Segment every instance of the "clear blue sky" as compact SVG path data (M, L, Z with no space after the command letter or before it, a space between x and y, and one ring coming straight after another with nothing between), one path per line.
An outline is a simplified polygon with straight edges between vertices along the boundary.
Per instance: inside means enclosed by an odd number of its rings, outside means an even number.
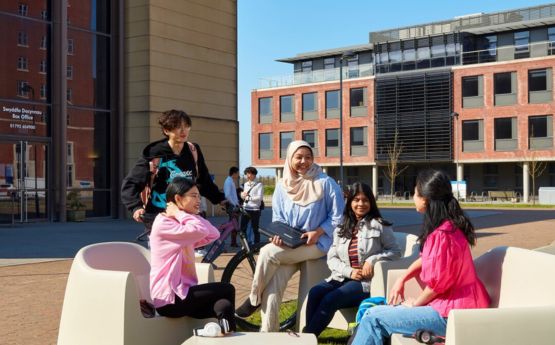
M315 0L238 0L238 116L240 124L240 171L251 164L251 117L250 94L253 89L259 88L259 78L282 76L293 73L292 64L276 62L277 58L292 57L299 53L368 43L368 32L449 19L458 16L482 12L489 13L547 4L551 2L528 0L448 0L412 1L408 0L386 1L356 0L347 1ZM265 169L258 174L262 176L274 175L273 170Z

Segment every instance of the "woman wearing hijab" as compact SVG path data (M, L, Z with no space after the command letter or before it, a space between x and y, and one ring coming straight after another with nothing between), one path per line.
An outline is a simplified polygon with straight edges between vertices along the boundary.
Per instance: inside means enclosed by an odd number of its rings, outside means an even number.
M313 150L307 142L299 140L291 142L288 147L284 167L283 178L276 186L272 201L273 221L281 222L304 231L303 237L307 239L307 244L294 249L284 246L282 240L277 236L270 238L271 242L261 249L257 262L250 295L236 311L237 316L245 318L253 314L258 308L262 308L261 332L274 332L279 330L279 322L278 317L280 300L289 280L300 267L300 263L308 260L317 259L325 255L331 246L334 228L339 225L344 207L343 194L340 187L334 180L323 173L321 167L314 163Z

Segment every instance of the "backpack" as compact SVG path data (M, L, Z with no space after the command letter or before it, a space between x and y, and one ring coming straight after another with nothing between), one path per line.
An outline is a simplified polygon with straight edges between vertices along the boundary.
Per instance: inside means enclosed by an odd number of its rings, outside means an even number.
M151 195L153 182L158 173L158 169L160 158L154 158L149 161L149 175L147 183L143 189L140 194L140 198L143 204L144 209L145 208ZM198 177L199 170L198 169L198 153L195 146L191 142L187 142L187 143L192 154L194 159L196 172Z

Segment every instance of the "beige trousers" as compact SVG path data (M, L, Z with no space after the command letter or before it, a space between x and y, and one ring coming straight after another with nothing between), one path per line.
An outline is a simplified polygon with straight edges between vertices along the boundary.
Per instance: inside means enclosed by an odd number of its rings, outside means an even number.
M304 245L294 249L287 247L280 247L270 243L262 248L259 255L253 279L251 291L249 298L252 305L257 305L261 304L261 332L274 332L279 331L279 307L288 282L296 271L300 269L300 263L307 260L317 259L325 255L316 245L312 245L308 246Z

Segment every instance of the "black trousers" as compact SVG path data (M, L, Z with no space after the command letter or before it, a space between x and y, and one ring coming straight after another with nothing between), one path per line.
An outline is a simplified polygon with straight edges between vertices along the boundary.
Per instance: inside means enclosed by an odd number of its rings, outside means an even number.
M248 215L249 216L243 215L241 218L241 230L244 234L247 230L247 228L249 221L251 221L254 237L254 242L256 243L260 243L259 222L261 214L261 211L255 211L245 210Z
M229 322L230 330L235 332L236 328L234 315L235 307L235 290L234 286L228 283L219 282L196 285L190 288L184 301L176 295L174 304L169 304L156 309L160 315L174 318L187 316L199 319L206 318L215 317L219 319L225 318Z

